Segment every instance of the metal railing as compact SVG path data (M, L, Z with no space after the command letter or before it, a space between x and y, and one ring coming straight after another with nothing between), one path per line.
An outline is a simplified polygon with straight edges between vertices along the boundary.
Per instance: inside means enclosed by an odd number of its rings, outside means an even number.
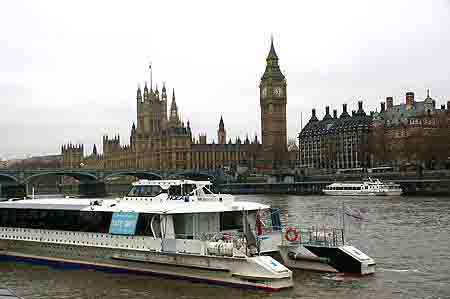
M330 227L318 227L316 226L304 228L297 224L291 225L283 226L282 231L283 236L282 239L282 245L293 245L297 244L330 247L336 247L343 246L345 242L344 230L342 228Z

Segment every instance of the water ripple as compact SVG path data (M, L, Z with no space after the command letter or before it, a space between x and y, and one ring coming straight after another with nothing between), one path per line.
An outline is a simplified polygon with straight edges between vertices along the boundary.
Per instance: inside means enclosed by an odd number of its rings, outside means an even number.
M367 221L361 222L348 219L346 223L347 239L360 249L376 259L378 270L375 275L361 278L352 278L299 271L295 271L295 285L293 289L274 293L269 293L221 287L141 276L107 273L79 270L61 270L40 266L8 262L0 263L0 285L10 288L25 299L39 298L52 299L110 299L173 298L177 299L212 298L216 299L245 298L253 299L260 298L308 298L312 299L362 298L367 299L426 298L431 299L450 298L450 243L449 239L450 225L450 200L445 198L425 197L399 197L395 198L365 197L285 196L238 196L242 200L249 200L269 204L280 209L283 223L296 222L308 226L321 222L328 224L341 225L341 211L343 201L347 207L367 209Z

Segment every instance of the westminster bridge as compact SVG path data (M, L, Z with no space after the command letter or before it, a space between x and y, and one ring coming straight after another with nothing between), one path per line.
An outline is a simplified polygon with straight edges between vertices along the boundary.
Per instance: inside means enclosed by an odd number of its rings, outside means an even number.
M114 179L123 176L131 176L141 179L182 179L209 180L215 183L217 191L224 192L247 194L263 193L286 194L319 194L325 186L336 181L361 182L361 175L338 175L334 174L326 175L304 176L294 175L291 171L272 173L270 183L266 181L250 182L245 180L238 182L235 178L225 174L221 169L217 170L161 170L139 169L87 169L83 168L71 169L59 169L0 169L0 185L4 191L9 188L15 190L15 188L22 189L24 194L30 194L32 185L41 178L48 176L63 176L75 178L78 186L77 190L79 195L90 196L96 196L111 192L111 189L118 190L123 193L129 188L129 184L117 184ZM394 182L400 184L406 194L450 195L450 169L440 171L425 171L420 174L414 173L402 173L398 172L371 174L371 176L389 182ZM9 192L3 191L3 197ZM2 193L0 187L0 198Z
M96 169L76 168L66 169L58 168L56 169L0 169L0 184L5 190L9 188L14 192L7 192L14 194L16 189L23 190L23 193L30 194L30 187L41 178L51 176L61 176L70 177L76 180L79 186L79 194L87 196L105 194L105 185L109 184L115 178L126 176L132 176L141 179L149 179L153 180L164 179L185 179L208 180L216 182L227 177L221 170L162 170L140 169Z

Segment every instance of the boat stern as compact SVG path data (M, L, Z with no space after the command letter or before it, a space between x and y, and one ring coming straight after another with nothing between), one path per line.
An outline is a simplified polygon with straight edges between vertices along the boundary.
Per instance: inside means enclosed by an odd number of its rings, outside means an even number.
M371 274L375 273L375 269L376 265L375 260L370 257L353 246L347 245L339 247L339 248L344 254L351 257L355 262L359 263L360 269L358 270L360 270L358 274L365 275Z
M281 289L293 287L292 271L271 257L269 256L256 256L246 258L246 262L235 264L231 270L232 276L239 278L249 284L251 284L258 288L275 291Z

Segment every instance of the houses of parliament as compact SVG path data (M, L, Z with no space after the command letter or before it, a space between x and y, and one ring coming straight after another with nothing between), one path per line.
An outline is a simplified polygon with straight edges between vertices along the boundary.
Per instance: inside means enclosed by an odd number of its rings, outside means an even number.
M149 169L207 169L212 170L234 165L244 165L266 169L278 168L287 159L286 106L287 101L286 88L286 79L280 69L276 52L272 40L269 53L266 59L266 66L260 82L261 134L262 138L261 143L256 136L250 140L248 136L244 141L237 137L234 141L227 139L225 124L222 116L219 121L217 132L217 142L207 143L207 136L203 134L195 138L192 133L189 121L185 123L181 121L174 89L170 94L164 84L160 92L158 88L153 88L151 81L149 86L145 85L143 89L138 88L136 93L137 121L132 124L128 145L121 145L119 136L103 136L103 154L99 153L95 144L92 154L85 156L83 145L66 144L61 147L64 168L76 168L83 167L87 168L128 169L132 168ZM170 110L168 108L170 99Z

